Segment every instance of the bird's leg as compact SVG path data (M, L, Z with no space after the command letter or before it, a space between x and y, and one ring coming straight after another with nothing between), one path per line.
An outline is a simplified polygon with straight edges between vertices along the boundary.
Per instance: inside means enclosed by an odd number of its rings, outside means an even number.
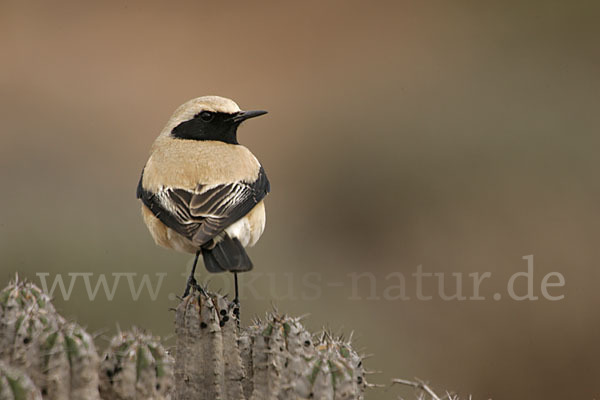
M234 307L233 312L235 316L237 325L239 328L240 322L240 305L239 296L238 283L238 279L237 272L234 272L234 277L235 297L233 301L234 305Z
M191 273L188 278L185 291L183 295L184 299L189 294L190 290L192 287L204 293L204 291L197 282L194 276L195 275L195 271L199 256L201 251L200 250L196 252L196 253Z

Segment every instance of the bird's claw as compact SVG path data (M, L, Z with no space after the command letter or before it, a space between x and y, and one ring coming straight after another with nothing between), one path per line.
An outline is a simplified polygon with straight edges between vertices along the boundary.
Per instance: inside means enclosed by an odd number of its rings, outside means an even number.
M192 276L190 276L187 281L186 288L184 292L183 297L184 298L188 296L190 292L190 289L193 288L197 291L198 291L205 296L207 296L207 294L205 290L197 283L196 279Z
M235 298L232 302L233 308L232 312L236 321L238 328L240 325L240 303L238 298Z

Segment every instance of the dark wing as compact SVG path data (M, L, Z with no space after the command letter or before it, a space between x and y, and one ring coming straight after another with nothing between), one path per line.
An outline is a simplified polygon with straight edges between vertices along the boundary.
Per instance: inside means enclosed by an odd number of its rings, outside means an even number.
M152 193L144 189L141 184L141 179L138 187L138 198L167 226L198 245L203 245L207 243L233 223L245 215L264 198L270 190L270 185L262 166L255 182L237 182L229 184L210 186L199 185L194 191L168 188L156 193Z

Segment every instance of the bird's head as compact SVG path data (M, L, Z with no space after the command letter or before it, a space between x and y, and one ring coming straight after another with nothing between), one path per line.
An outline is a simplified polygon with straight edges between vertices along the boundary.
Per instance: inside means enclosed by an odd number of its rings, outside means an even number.
M229 99L217 96L204 96L189 101L180 106L175 112L162 133L178 139L219 141L232 144L237 144L237 129L242 122L250 118L266 114L266 111L242 111L236 103Z

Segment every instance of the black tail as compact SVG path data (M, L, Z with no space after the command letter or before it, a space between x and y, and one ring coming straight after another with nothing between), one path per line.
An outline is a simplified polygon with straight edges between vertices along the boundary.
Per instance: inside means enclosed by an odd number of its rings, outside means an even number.
M227 271L236 272L242 272L251 270L253 265L240 241L236 238L233 239L226 235L222 240L218 242L214 248L210 249L202 249L202 253L205 266L208 271L215 273Z

